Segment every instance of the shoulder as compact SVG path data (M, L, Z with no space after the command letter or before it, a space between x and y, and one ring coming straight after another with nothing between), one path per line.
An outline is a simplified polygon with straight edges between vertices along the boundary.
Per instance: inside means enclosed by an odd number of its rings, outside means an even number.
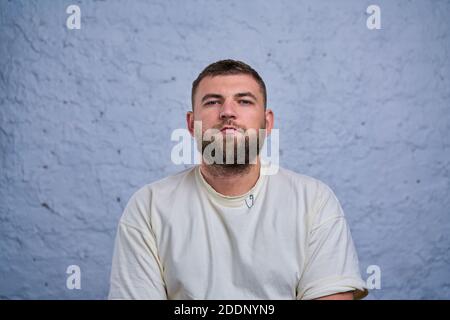
M310 195L317 196L328 193L333 192L331 188L323 181L317 178L301 173L296 172L292 170L286 168L280 167L277 174L273 175L273 179L275 183L282 183L288 187L292 188L296 191L306 192Z
M343 212L340 206L340 204L332 188L327 183L320 179L301 173L296 172L285 168L280 167L278 173L271 178L273 188L281 188L284 190L291 190L294 196L299 198L304 203L311 218L326 207L327 211L332 210L331 214L343 215Z
M165 195L168 196L172 194L180 185L188 181L193 181L193 171L195 167L191 167L153 182L146 184L133 193L126 205L120 220L121 223L136 227L142 227L142 224L150 225L150 213L153 198L157 198Z
M194 172L195 167L191 167L181 171L163 178L147 184L143 186L134 193L131 198L139 199L143 198L148 200L152 193L157 192L170 192L170 190L175 189L182 183L186 182L193 178Z

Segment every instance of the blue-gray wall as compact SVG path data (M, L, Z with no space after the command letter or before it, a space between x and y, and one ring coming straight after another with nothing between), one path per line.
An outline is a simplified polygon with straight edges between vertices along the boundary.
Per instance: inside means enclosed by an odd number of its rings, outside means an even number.
M450 1L166 1L0 1L0 298L104 299L107 295L111 258L117 222L128 199L140 186L184 169L171 163L170 152L175 143L170 140L171 131L185 127L185 113L190 107L190 83L207 64L223 58L239 59L247 62L260 72L268 87L269 105L274 111L280 134L282 166L320 179L332 187L344 208L358 250L363 278L367 279L366 267L377 264L381 269L381 289L372 291L368 299L418 298L437 299L450 298L450 142ZM81 290L67 290L65 269L73 263L81 267ZM81 30L68 30L66 7L77 3L81 9ZM372 3L381 7L381 30L368 30L366 9Z

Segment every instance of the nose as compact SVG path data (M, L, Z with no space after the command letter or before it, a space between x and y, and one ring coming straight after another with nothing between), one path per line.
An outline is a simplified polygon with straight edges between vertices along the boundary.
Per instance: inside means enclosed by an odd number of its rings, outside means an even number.
M235 106L233 101L226 101L222 104L219 116L221 120L225 120L229 118L233 118L235 119L237 115L235 110Z

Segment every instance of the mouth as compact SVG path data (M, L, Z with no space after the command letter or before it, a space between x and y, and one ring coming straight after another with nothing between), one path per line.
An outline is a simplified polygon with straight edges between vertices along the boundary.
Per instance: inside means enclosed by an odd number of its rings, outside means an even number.
M220 131L226 134L233 134L237 132L238 130L234 127L228 126L224 126L226 127L223 127Z

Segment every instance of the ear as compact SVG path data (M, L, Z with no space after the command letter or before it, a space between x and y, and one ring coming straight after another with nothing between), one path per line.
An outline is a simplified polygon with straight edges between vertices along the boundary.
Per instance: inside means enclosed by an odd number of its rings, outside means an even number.
M266 133L267 136L270 135L272 129L274 125L274 115L272 110L266 108L265 115Z
M187 127L192 137L194 137L194 113L192 111L188 111L186 115Z

